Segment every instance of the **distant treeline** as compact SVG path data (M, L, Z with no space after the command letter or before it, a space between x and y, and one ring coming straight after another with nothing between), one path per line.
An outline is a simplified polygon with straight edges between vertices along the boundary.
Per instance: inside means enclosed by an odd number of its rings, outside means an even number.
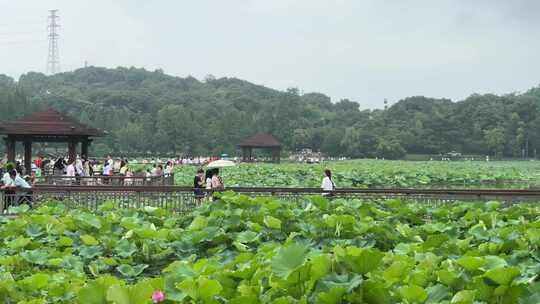
M318 93L300 94L297 89L278 91L234 78L215 78L209 75L203 82L191 77L183 78L166 75L160 69L153 72L134 68L120 68L112 69L90 67L51 76L32 72L22 75L18 81L0 74L0 120L14 119L31 112L51 107L69 114L83 122L108 131L110 135L96 141L92 147L95 153L120 153L128 151L166 153L174 152L179 155L235 154L237 144L244 138L259 132L269 132L279 139L288 151L310 148L332 156L401 158L407 153L422 154L437 154L452 151L470 154L485 154L518 157L525 155L533 156L540 147L540 88L534 88L524 94L494 95L473 95L463 101L453 102L447 99L436 99L418 96L406 98L383 110L359 110L359 104L346 99L333 103L328 96Z

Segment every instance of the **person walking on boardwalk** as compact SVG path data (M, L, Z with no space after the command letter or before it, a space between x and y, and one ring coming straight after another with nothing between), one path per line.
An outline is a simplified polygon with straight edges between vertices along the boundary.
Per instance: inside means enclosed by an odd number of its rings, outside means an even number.
M204 173L203 169L198 169L197 172L196 176L194 178L194 194L198 205L200 205L202 200L204 197L204 190L205 186Z
M219 170L220 169L216 168L213 170L211 182L212 186L212 190L217 191L225 190L224 189L224 183L222 178L219 174Z
M66 174L65 174L67 178L66 177L66 181L68 184L72 184L75 180L76 172L74 161L70 161L67 167L66 168Z
M207 197L211 198L212 192L212 174L213 170L211 169L207 169L205 173L205 189Z
M324 176L325 175L322 181L321 187L324 192L323 191L323 196L330 197L334 196L333 195L332 191L334 191L336 187L334 182L332 179L332 174L330 170L325 168L324 172Z

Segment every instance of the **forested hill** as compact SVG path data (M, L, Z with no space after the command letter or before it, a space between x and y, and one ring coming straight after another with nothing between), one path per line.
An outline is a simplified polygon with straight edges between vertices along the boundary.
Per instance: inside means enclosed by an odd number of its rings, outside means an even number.
M526 93L501 96L489 95L473 95L464 101L454 102L449 100L420 97L405 98L385 110L359 110L359 104L346 100L332 103L329 97L318 93L299 94L298 90L278 91L237 79L207 77L203 82L192 77L182 78L167 75L159 70L152 72L143 69L127 68L112 69L90 67L48 77L39 73L26 73L17 81L0 74L0 120L12 119L33 111L52 107L70 114L83 122L109 131L110 135L96 143L93 147L101 153L134 151L171 152L190 155L226 153L234 153L236 144L243 138L258 132L273 133L289 151L305 148L320 150L330 155L344 155L354 157L375 157L398 158L407 153L442 153L454 150L465 153L502 154L509 156L520 156L526 148L530 156L540 147L540 88L535 88Z

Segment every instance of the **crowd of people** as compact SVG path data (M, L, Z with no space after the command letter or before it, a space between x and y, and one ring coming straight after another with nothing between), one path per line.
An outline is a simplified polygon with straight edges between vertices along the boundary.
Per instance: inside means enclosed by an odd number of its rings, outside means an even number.
M80 184L93 184L97 183L106 184L112 183L113 180L118 180L118 183L125 185L133 185L137 180L141 184L146 184L158 178L170 176L173 172L175 164L173 161L169 161L164 165L154 162L151 167L147 166L151 163L145 163L139 172L135 172L127 158L113 159L110 155L104 160L89 160L78 158L72 162L67 162L62 158L58 158L54 165L54 176L65 176L64 181L73 182ZM96 178L88 179L84 177L98 177Z
M162 164L155 160L144 162L130 163L127 158L114 158L110 156L104 159L89 159L77 156L73 161L66 157L61 156L54 159L38 156L31 163L31 171L25 178L31 186L36 182L48 181L54 184L69 184L85 185L108 184L113 183L113 181L126 185L135 184L149 184L163 177L171 176L177 162L173 160L169 160ZM21 164L23 160L18 160L12 164L14 170L21 176L26 173ZM0 174L9 173L6 167L6 162L0 161Z
M214 193L225 189L225 185L218 168L210 168L203 170L201 166L215 159L212 158L197 158L168 160L164 166L155 160L138 162L138 165L143 165L136 175L126 158L114 159L109 155L106 159L100 161L77 157L73 160L67 160L62 156L53 161L38 156L32 163L31 175L24 176L20 160L14 164L0 165L1 175L0 186L5 194L17 194L17 197L11 197L7 205L20 204L21 200L26 201L31 201L32 188L37 179L41 178L43 170L52 171L53 176L58 177L69 184L84 185L91 185L89 183L110 184L115 176L120 178L116 179L123 185L135 185L135 180L146 184L154 178L167 176L172 174L176 165L193 165L199 167L193 181L194 195L198 203L202 202L204 198L211 200ZM331 198L336 187L332 177L331 171L326 169L321 184L323 195ZM86 180L85 177L98 177Z

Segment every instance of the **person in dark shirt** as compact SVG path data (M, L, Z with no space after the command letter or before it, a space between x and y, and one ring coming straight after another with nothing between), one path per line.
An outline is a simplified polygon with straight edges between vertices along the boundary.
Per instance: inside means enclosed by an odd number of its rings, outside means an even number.
M201 169L197 169L197 174L194 178L194 192L198 205L200 205L204 196L205 181L204 178L204 171Z

